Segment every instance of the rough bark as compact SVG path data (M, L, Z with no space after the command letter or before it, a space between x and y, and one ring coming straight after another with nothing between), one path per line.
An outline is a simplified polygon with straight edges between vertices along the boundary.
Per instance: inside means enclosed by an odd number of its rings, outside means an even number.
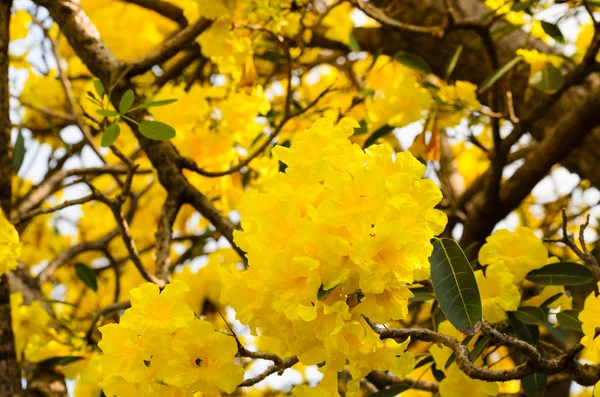
M0 206L8 218L10 212L11 196L12 155L11 140L11 125L9 115L8 73L9 61L8 49L9 43L9 25L12 0L0 0ZM10 299L10 291L7 274L0 277L0 396L13 397L20 396L22 392L20 367L17 361L14 338L12 327Z

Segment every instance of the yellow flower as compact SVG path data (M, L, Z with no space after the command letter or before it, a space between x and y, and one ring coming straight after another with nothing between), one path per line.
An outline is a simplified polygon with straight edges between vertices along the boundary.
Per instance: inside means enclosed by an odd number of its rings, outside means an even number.
M433 101L429 92L420 86L415 76L416 72L386 57L379 57L366 79L368 89L375 89L374 95L367 97L365 103L370 130L375 130L386 124L396 127L402 127L423 118L424 112L430 109Z
M584 334L583 338L581 339L581 343L587 348L591 350L593 354L600 355L600 337L598 328L600 324L599 320L600 318L600 296L596 296L593 291L585 300L583 309L579 315L579 319L582 323L582 327Z
M186 304L182 302L182 295L189 290L189 287L181 281L176 280L166 286L163 291L159 293L159 289L157 285L152 283L146 283L129 291L132 307L126 310L120 322L123 327L143 336L147 333L162 332L171 333L181 328L187 327L194 318L194 313Z
M259 190L248 190L239 207L243 231L233 234L237 244L248 253L249 270L224 272L223 279L222 300L234 308L239 320L246 324L281 355L297 355L302 364L311 365L326 361L329 369L340 372L348 361L354 379L349 385L349 396L356 392L360 378L375 369L392 371L398 376L412 369L412 355L403 354L405 348L392 341L383 342L363 319L363 314L383 323L407 316L408 297L413 296L406 286L417 278L428 278L432 236L444 230L446 215L434 208L443 196L433 181L422 179L424 166L409 153L394 153L388 145L375 145L364 151L348 140L357 123L345 118L335 125L329 118L320 118L309 128L293 137L291 147L277 147L272 150L287 168L264 183ZM320 386L314 393L328 395L329 391ZM312 393L305 388L299 388L295 393Z
M17 259L20 255L22 246L19 240L19 235L14 227L6 218L0 209L0 277L7 272L16 268L17 264Z
M483 265L488 265L493 266L499 264L504 264L506 268L513 276L513 281L515 284L523 280L527 273L535 269L543 267L547 263L548 253L541 240L536 236L532 230L526 227L518 226L513 233L506 229L497 230L494 234L487 238L479 253L479 262Z
M105 380L112 377L121 377L130 382L137 382L142 380L147 377L148 368L145 363L150 360L151 355L141 344L141 339L132 331L117 324L109 324L99 329L102 334L102 339L98 345L103 352L102 365Z
M562 295L554 301L546 306L552 309L557 309L560 307L560 311L568 310L572 310L572 302L573 298L571 296L567 296L565 292L565 288L562 286L545 286L540 293L540 294L521 303L524 306L536 306L540 307L544 302L552 297L556 296L558 293Z
M390 287L379 294L371 294L367 293L356 308L357 312L365 315L372 320L379 323L383 323L387 322L391 319L396 320L406 318L408 311L408 299L414 296L407 287L400 285Z
M479 397L496 396L498 393L498 384L494 382L489 382L473 379L464 374L458 367L456 364L452 364L445 372L446 376L439 384L439 392L441 397L463 397L467 396L472 397Z
M167 364L158 375L163 378L165 383L196 392L213 392L222 391L228 393L232 393L243 380L244 369L232 362L237 352L237 345L234 338L214 330L213 326L206 321L198 320L192 323L189 328L180 330L175 334L172 344L173 354Z
M354 25L350 15L352 11L352 5L349 3L342 3L338 5L335 5L331 11L322 20L322 25L328 27L324 34L327 38L347 44L349 43L349 39Z
M38 300L33 301L29 306L23 304L23 295L19 292L13 292L10 297L12 321L12 326L15 337L16 351L20 355L24 350L28 340L34 336L40 335L46 328L51 320L50 316Z
M32 21L31 15L25 10L18 10L11 16L10 23L10 29L9 36L11 41L13 40L24 39L28 35L29 27Z
M575 42L575 45L577 49L576 58L580 60L582 59L591 43L594 33L594 28L592 23L585 23L582 27L579 33ZM596 60L600 59L600 54L596 55Z
M197 39L200 44L203 54L217 64L221 72L227 74L232 74L238 78L241 77L241 67L245 64L247 56L252 53L252 44L249 37L241 35L237 35L234 31L230 30L231 25L230 21L217 21L202 33Z
M512 275L502 263L497 265L487 267L485 277L482 270L475 272L476 279L481 296L483 311L483 316L489 323L496 323L502 321L506 318L506 312L516 310L519 306L521 295L519 290L516 285L512 283Z
M480 105L476 95L477 86L469 82L463 81L456 81L454 85L449 85L445 84L441 86L439 94L440 99L445 103L438 108L437 119L437 128L453 127L459 124L468 114L468 110L475 110L479 109Z
M530 77L534 75L545 67L549 63L556 67L558 67L562 64L563 60L559 57L551 54L541 53L536 50L518 49L516 54L522 57L530 66Z

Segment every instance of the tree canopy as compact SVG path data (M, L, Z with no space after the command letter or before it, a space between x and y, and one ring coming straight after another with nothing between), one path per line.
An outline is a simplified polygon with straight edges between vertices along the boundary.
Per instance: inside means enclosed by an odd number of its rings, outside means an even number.
M600 1L581 0L1 0L0 13L0 396L85 397L213 397L217 396L374 397L600 396L600 266L599 261L600 125Z

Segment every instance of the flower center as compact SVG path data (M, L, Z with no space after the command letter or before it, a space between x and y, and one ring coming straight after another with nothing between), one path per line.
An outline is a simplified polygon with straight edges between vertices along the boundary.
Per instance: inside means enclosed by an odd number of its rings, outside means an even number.
M195 359L195 364L200 367L202 362L202 359L198 358Z

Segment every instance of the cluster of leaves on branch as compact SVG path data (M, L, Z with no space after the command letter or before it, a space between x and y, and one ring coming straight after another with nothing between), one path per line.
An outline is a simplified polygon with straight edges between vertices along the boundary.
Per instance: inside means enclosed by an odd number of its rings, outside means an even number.
M584 137L579 129L535 135L532 130L569 91L593 84L600 33L594 1L487 0L476 17L463 19L458 4L472 0L424 1L442 7L440 25L405 23L401 4L415 1L238 0L15 0L10 18L12 171L0 174L0 186L12 186L11 198L0 213L0 274L11 284L10 313L17 362L28 389L46 383L56 389L71 384L76 397L216 396L385 397L544 396L555 384L582 385L581 397L600 395L600 268L596 256L596 204L587 204L600 187L582 179L567 194L560 185L557 200L544 200L532 187L560 168L560 162ZM426 40L440 40L458 33L475 37L443 49L444 57L415 55ZM491 69L485 79L473 79L463 66L482 53L481 68ZM567 41L560 25L585 18L576 40ZM497 48L521 33L527 39L507 55ZM559 19L543 19L556 11Z

